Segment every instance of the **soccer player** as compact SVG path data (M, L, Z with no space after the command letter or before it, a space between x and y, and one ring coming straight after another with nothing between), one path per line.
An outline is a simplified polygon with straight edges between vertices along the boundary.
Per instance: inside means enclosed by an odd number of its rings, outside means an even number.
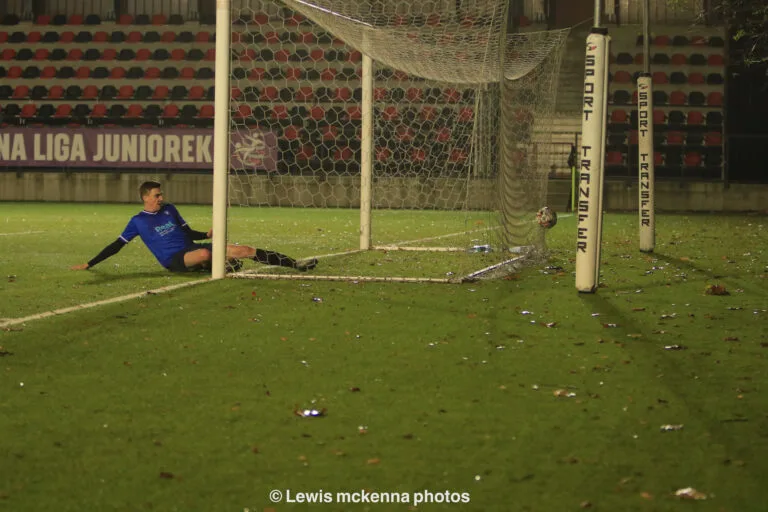
M121 235L87 263L72 266L71 270L85 270L116 254L135 237L139 236L163 267L173 272L183 272L209 269L212 256L211 243L197 243L196 240L211 239L213 234L211 230L206 233L191 229L173 204L164 202L160 183L149 181L142 184L139 190L144 206L143 211L133 216ZM300 263L288 256L275 252L242 245L227 245L226 254L228 261L228 268L239 269L239 260L247 258L264 264L288 267L303 271L314 269L317 263L316 258Z

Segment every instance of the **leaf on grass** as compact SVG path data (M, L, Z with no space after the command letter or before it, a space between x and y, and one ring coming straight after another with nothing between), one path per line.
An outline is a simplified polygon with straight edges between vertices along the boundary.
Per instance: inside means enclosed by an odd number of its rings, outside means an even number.
M380 458L371 458L366 461L367 466L368 465L376 465L380 463L381 462Z
M618 324L614 323L603 323L603 327L606 328L617 328L618 326Z
M682 499L699 500L703 500L708 498L707 494L697 490L692 487L685 487L687 488L682 488L675 491L674 495Z
M724 341L734 342L735 341L740 341L739 338L740 337L733 336L729 336L724 338Z
M721 285L714 285L710 284L705 287L705 295L722 296L730 295L725 286Z
M175 475L172 473L163 471L159 473L159 477L163 479L171 479L175 478Z
M645 499L646 500L653 500L654 496L650 493L645 491L640 493L641 498Z
M4 347L0 346L0 357L9 356L14 354L4 349Z
M646 310L646 308L644 307L636 307L631 310L634 312L641 312Z

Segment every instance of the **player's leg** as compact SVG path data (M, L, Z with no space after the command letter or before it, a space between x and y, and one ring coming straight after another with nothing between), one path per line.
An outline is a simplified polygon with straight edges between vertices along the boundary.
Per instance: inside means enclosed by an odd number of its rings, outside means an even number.
M186 268L191 269L210 263L213 254L209 248L201 248L186 252L184 255L184 264Z
M298 263L296 260L286 255L273 251L255 248L243 245L227 245L227 257L232 258L241 259L248 258L264 264L294 268L300 270L312 270L317 264L317 259L313 259L307 262Z

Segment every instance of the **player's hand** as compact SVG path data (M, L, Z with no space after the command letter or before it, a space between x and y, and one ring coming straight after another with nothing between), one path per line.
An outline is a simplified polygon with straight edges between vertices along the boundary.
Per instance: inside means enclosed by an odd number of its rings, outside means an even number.
M208 239L212 239L213 237L213 229L210 229L207 233L207 237Z
M84 263L82 264L75 265L71 267L70 266L70 270L85 270L89 268L89 267L88 263Z

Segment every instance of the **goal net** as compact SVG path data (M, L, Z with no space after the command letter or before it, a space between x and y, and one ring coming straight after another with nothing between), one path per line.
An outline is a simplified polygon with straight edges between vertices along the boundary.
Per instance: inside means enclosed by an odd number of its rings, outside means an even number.
M512 32L508 27L507 0L446 1L346 0L234 0L231 45L231 140L234 150L229 181L229 204L270 208L229 210L231 237L250 241L256 231L263 246L322 258L316 274L456 279L509 272L522 258L541 259L545 253L545 231L536 220L536 212L546 204L548 171L542 157L549 143L548 120L554 108L558 73L567 31ZM364 213L369 199L372 211L368 221ZM275 224L280 232L263 237ZM371 112L370 129L363 120Z

